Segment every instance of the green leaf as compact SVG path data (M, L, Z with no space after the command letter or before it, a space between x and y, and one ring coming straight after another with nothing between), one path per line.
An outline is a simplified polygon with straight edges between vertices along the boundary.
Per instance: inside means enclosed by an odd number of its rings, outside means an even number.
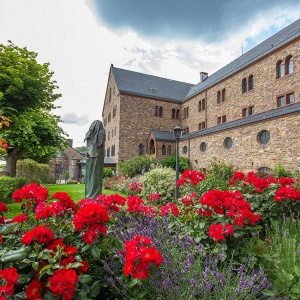
M291 287L291 292L295 294L300 294L300 289L297 287L293 287L292 289Z
M136 278L137 279L133 279L133 280L129 282L128 286L131 288L133 287L138 283L138 279Z
M269 290L266 290L262 291L263 294L267 296L272 296L276 294L276 291Z
M98 296L99 292L100 294L101 286L101 281L96 281L92 284L91 289L91 296L94 297Z
M94 245L93 245L91 250L91 254L93 258L98 259L100 258L100 250L98 246Z
M298 276L300 276L300 267L299 266L295 266L294 269L295 274Z
M92 277L91 275L81 274L78 279L79 279L79 282L85 284L83 283L88 283L92 281Z

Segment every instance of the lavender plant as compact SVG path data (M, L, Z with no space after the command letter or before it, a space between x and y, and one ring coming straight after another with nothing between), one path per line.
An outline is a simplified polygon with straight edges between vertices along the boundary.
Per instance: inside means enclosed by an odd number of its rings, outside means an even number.
M135 282L135 288L134 293L139 296L143 292L144 298L136 298L139 299L157 299L165 300L177 298L184 299L207 299L211 300L230 299L260 299L265 297L261 291L272 288L262 268L255 270L251 258L247 264L238 265L226 259L221 255L208 254L207 249L200 243L197 244L193 238L186 234L183 234L178 226L176 235L169 230L169 224L167 219L144 217L136 215L121 215L116 222L115 227L109 234L120 239L124 242L131 239L136 235L144 235L152 239L154 246L163 254L163 264L157 269L152 267L149 279L138 282ZM104 267L110 271L111 277L109 283L120 289L119 290L126 299L132 299L132 289L126 285L124 276L113 271L113 265L108 264ZM119 251L117 250L114 255L119 257Z

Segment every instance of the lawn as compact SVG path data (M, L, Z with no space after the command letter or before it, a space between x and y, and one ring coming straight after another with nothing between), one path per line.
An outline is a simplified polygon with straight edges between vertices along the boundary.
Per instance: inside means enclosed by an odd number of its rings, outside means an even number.
M57 192L67 192L74 201L77 202L84 198L85 192L85 185L83 184L56 184L54 185L47 185L46 187L49 191L49 195L51 198L53 194ZM12 203L7 205L9 209L8 213L4 213L4 217L12 218L17 215L22 213L21 212L21 204L19 203ZM102 192L104 194L108 194L108 195L117 193L123 196L125 196L125 195L119 192L114 191L106 189L103 189Z

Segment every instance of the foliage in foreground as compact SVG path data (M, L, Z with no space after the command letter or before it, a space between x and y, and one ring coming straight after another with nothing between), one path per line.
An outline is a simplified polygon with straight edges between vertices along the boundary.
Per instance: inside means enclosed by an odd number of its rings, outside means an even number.
M8 298L13 295L19 299L113 299L123 296L127 299L171 299L178 297L185 299L260 299L265 295L271 299L276 299L277 295L297 299L299 274L299 237L295 237L300 228L286 224L284 233L290 237L287 245L276 229L268 229L273 220L280 220L283 214L298 225L300 194L298 181L291 178L259 178L256 174L235 172L228 184L228 190L211 190L201 195L197 194L198 185L206 180L202 173L186 170L177 183L180 188L187 186L184 190L188 192L176 203L173 198L166 204L154 205L159 197L149 197L145 199L132 195L125 198L118 195L102 195L93 200L83 199L76 205L67 193L57 192L50 199L47 189L34 184L24 187L13 194L13 199L24 204L24 213L9 221L1 216L8 209L4 203L0 203L0 269L2 296ZM292 261L297 265L292 269L285 266L284 272L273 273L285 264L290 265ZM279 262L284 258L275 256L279 249L292 260ZM263 265L266 270L259 268Z

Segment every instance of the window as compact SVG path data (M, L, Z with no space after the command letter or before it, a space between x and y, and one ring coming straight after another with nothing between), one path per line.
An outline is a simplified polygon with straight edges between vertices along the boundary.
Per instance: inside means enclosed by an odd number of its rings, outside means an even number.
M258 137L257 135L258 142L262 144L266 144L268 143L270 139L270 135L269 131L265 130L261 130L263 131L259 132Z
M189 127L187 127L183 129L183 134L188 134L189 132Z
M162 117L163 113L163 108L161 105L159 108L159 116Z
M201 152L205 152L207 149L207 144L204 142L201 143L199 148Z
M113 112L113 118L116 117L116 113L117 109L118 108L114 107Z
M187 154L187 146L184 146L182 149L182 153L185 154Z
M218 105L221 101L221 94L219 90L217 93L217 103Z
M290 93L292 94L287 94L286 99L286 104L289 104L294 103L294 93Z
M111 148L111 155L112 157L115 156L115 146L114 144Z
M222 90L222 102L225 102L226 98L225 88L223 89Z
M217 124L225 123L226 121L226 115L222 115L224 116L219 116L217 119Z
M107 154L106 152L107 155L105 156L110 157L110 147L107 148Z
M179 109L177 109L176 112L176 119L179 119L179 115L180 117L179 113Z
M111 113L109 113L108 116L108 124L111 120Z
M139 155L143 155L144 153L144 145L143 144L139 144L138 147L138 153Z
M198 130L202 130L206 128L206 124L205 121L204 122L200 122L198 125Z
M167 154L170 155L171 155L172 151L172 149L171 145L168 145L168 147Z
M186 109L185 107L183 111L184 117L185 118L187 118L189 115L189 109L187 106Z
M198 104L198 110L199 112L205 110L205 99L203 99L199 101Z
M254 114L254 106L248 106L250 107L243 108L242 111L242 117L247 117Z
M284 76L284 65L283 60L282 62L281 60L277 62L277 78L280 78Z
M277 107L279 107L291 104L295 102L294 95L294 93L290 93L288 94L279 96L278 98L277 96Z
M111 89L110 87L109 94L109 103L111 100Z
M245 77L242 81L242 93L248 92L247 91L247 80Z
M228 137L224 140L224 144L223 144L225 148L230 149L233 145L233 140L229 137Z
M172 110L172 119L175 119L176 117L176 113L174 107Z
M254 86L254 78L252 74L249 76L248 83L248 90L253 90Z
M154 116L157 116L158 114L158 107L156 106L154 106Z
M285 66L286 64L286 74L290 74L293 73L293 58L292 56L288 56L286 59Z
M105 118L104 121L104 128L106 126L107 122L107 118Z
M162 145L162 155L166 155L166 146L164 145Z
M109 130L107 136L109 142L110 139L110 132Z

